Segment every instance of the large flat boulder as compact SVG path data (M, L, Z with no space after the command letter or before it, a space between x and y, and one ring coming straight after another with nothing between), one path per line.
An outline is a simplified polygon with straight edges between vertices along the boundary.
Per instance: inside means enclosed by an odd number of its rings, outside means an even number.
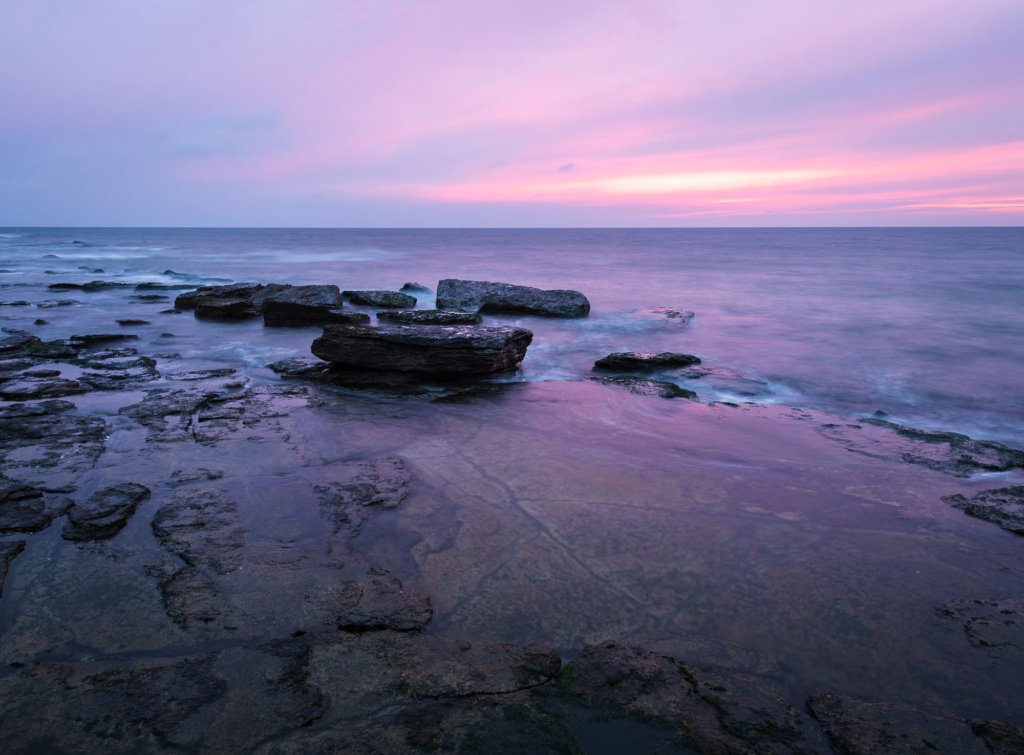
M480 323L482 319L478 313L474 312L444 311L436 310L394 310L375 313L376 317L381 320L404 324L447 325L463 325Z
M331 322L341 314L342 302L340 289L334 285L283 286L272 284L254 298L262 309L265 324L273 326L313 324Z
M688 366L701 363L700 358L687 354L670 352L654 353L628 352L616 352L595 361L595 368L602 369L634 371L638 370L645 371Z
M311 350L315 356L343 367L371 370L385 370L445 375L484 374L511 369L523 359L533 336L531 332L522 328L503 327L383 325L377 327L328 325L322 336L313 342Z
M259 306L248 299L226 299L210 297L200 299L195 306L195 316L202 319L238 320L258 316L260 312Z
M260 284L246 282L217 286L204 286L192 291L181 294L175 299L175 309L194 309L201 299L249 299L259 293L264 287Z
M439 282L437 293L437 309L442 310L453 310L526 314L554 317L571 318L586 317L590 311L590 303L581 292L569 290L546 290L497 282L473 281L454 279L444 279Z

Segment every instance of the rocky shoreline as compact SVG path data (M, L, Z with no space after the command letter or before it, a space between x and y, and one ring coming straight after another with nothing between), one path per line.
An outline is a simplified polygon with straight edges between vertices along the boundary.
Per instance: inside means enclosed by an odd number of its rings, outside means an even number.
M176 293L175 310L224 321L262 316L269 327L324 326L308 356L270 365L278 375L185 363L159 342L144 344L132 333L88 333L50 341L17 330L0 341L0 588L5 612L0 622L0 739L6 752L495 752L614 753L618 736L644 752L782 753L1024 752L1024 726L1015 722L943 712L930 705L868 700L827 688L796 698L780 666L722 638L687 634L665 618L668 587L693 578L673 565L661 576L644 557L625 558L627 520L609 523L598 539L553 504L613 488L618 504L631 498L627 482L601 476L601 460L621 451L628 433L665 437L636 452L649 479L630 482L643 501L696 476L671 477L680 457L751 467L764 508L747 513L789 527L822 507L814 501L769 515L771 491L852 490L884 520L897 504L907 517L940 517L938 544L962 526L1007 550L1021 530L1021 486L977 485L971 477L1024 469L1024 452L957 434L919 431L878 419L855 420L790 408L694 403L694 393L648 373L700 364L698 356L621 351L598 360L592 381L523 387L488 383L485 375L515 368L531 344L530 330L481 324L480 312L505 310L554 317L582 317L591 305L579 293L445 279L438 286L438 309L417 319L381 315L379 327L343 309L343 298L389 307L414 306L383 291L342 291L337 287L230 284ZM1011 672L1024 660L1020 597L948 595L930 618L964 657L995 652ZM417 585L397 573L401 546L384 531L436 519L410 550L422 551ZM549 641L513 644L488 640L533 615L546 624ZM784 458L790 449L810 466L784 479L764 459ZM573 594L573 585L622 582L612 598ZM832 517L850 527L848 500L837 498ZM618 424L632 430L603 440L594 429ZM459 620L473 625L482 642L460 639ZM909 490L895 503L870 503L893 490ZM544 537L557 545L540 556L530 548ZM701 496L713 510L722 498L709 486ZM593 414L616 411L612 425L594 424ZM425 579L432 557L452 559ZM111 288L101 281L73 286L85 292ZM530 531L515 542L501 539L518 528ZM493 599L487 591L512 585Z

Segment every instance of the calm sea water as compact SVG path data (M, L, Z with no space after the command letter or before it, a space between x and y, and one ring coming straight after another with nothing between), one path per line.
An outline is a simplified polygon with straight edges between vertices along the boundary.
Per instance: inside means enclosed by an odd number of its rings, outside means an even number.
M257 321L214 330L189 316L156 315L170 304L128 301L129 292L47 292L43 284L104 279L202 283L211 278L302 284L331 282L343 288L396 288L411 280L433 288L444 276L583 290L593 304L590 318L573 321L489 316L490 324L519 323L537 335L516 380L564 380L587 376L595 359L616 350L681 351L699 355L714 372L697 380L670 373L661 376L696 390L702 398L791 404L857 415L883 410L897 421L925 428L954 430L1024 448L1024 229L795 229L497 230L164 229L8 229L0 230L0 300L74 298L90 305L48 309L1 307L7 327L37 327L42 337L111 329L114 317L146 317L154 322L138 332L159 342L161 332L173 332L183 356L258 367L285 356L306 355L315 330L264 330ZM696 318L688 328L643 310L661 307L694 310ZM41 315L51 322L46 326L23 325ZM433 307L431 297L420 297L419 307Z

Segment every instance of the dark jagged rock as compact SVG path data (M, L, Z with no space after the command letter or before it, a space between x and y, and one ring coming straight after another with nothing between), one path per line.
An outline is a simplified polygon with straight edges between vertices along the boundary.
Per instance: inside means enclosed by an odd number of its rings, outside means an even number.
M58 300L47 300L36 304L36 306L40 308L52 308L76 305L80 303L78 300L64 299Z
M396 508L409 494L408 484L411 480L411 475L403 461L396 458L384 458L330 465L329 472L332 479L315 487L320 499L321 513L333 523L334 534L344 531L349 538L354 537L366 522L369 507Z
M178 309L169 309L167 310L163 310L158 313L160 314L183 314L182 310Z
M968 599L957 598L946 601L937 611L939 616L953 621L962 626L970 643L976 647L985 648L998 655L1013 655L1024 657L1024 600L1007 598L996 600Z
M1024 452L990 441L977 441L959 433L925 431L909 428L882 419L864 418L853 424L840 425L831 423L821 426L818 431L825 437L846 445L850 451L870 457L919 465L958 477L967 477L980 472L1002 472L1024 467Z
M177 493L170 502L159 509L151 524L155 536L167 550L180 557L191 567L206 567L219 574L224 574L241 568L244 544L241 516L237 507L224 490L217 488L183 490Z
M4 338L0 338L0 354L17 352L42 343L41 339L35 336L29 335L12 335Z
M330 363L319 359L309 358L291 358L268 364L267 368L285 377L296 378L318 378L330 367Z
M150 392L141 403L120 408L119 413L135 420L150 429L149 440L164 441L194 440L193 415L202 407L211 406L214 402L225 400L226 396L218 391L168 391L159 389Z
M612 710L622 710L647 720L659 721L678 730L672 744L699 752L750 754L761 753L810 755L819 752L806 735L807 723L796 709L780 698L760 687L753 679L719 671L690 668L668 657L652 653L637 645L609 642L586 647L559 675L555 688L564 695Z
M401 287L400 291L410 292L433 293L432 289L416 282L407 282Z
M399 292L382 290L348 290L343 292L343 296L349 298L353 304L382 307L399 308L414 308L417 302L416 298Z
M25 377L32 378L48 378L57 377L61 374L60 370L50 369L36 369L32 370L29 370L22 373Z
M687 366L702 363L698 357L687 354L668 352L656 353L620 352L611 354L596 361L595 368L617 370L654 370Z
M439 282L437 293L437 308L444 310L455 310L538 315L543 316L569 318L586 317L590 311L590 303L581 292L569 290L547 290L496 282L444 279Z
M172 474L169 482L172 484L177 484L189 482L214 480L223 477L224 473L224 469L204 467L194 467L178 469Z
M208 319L233 320L251 318L259 315L259 306L247 299L200 298L194 308L196 317Z
M148 325L152 324L148 321L137 319L120 319L116 321L119 325L124 326Z
M633 376L610 376L606 377L593 377L588 379L602 384L625 388L631 393L638 395L657 396L664 398L684 398L694 400L698 399L696 393L669 382L646 379Z
M33 324L38 326L51 324L49 322L49 321L39 318L41 319L36 319Z
M76 357L79 350L85 346L79 343L74 343L68 340L60 339L40 343L27 347L24 351L25 355L46 359L62 360Z
M17 306L29 306L29 302L21 300L15 301L0 301L0 306L16 307Z
M461 325L478 324L482 320L479 313L435 310L413 310L411 311L389 311L375 313L378 319L404 324L451 325Z
M983 491L969 498L959 494L941 498L945 503L963 511L970 516L993 523L1008 531L1018 535L1024 535L1024 485Z
M821 725L831 745L839 755L914 755L928 753L955 753L959 755L992 755L985 738L977 733L975 727L981 729L990 724L993 741L1013 725L1000 722L969 721L947 712L919 708L906 704L881 702L827 693L810 697L807 702L808 709Z
M203 286L193 291L181 294L175 299L175 309L194 309L201 299L247 299L253 297L262 290L263 286L259 284L246 282L219 286Z
M383 325L378 327L342 326L327 326L322 336L313 342L311 350L315 356L340 366L365 370L386 370L444 375L483 374L512 369L522 360L533 336L529 330L508 327L432 326Z
M23 540L17 540L15 541L0 541L0 597L2 597L3 590L10 565L14 558L24 550L27 542Z
M231 368L199 370L171 373L166 374L165 377L170 380L183 381L187 381L227 377L236 373L236 369Z
M72 504L71 499L61 498L47 498L40 489L0 477L0 533L21 532L37 532L49 526L55 518L64 515Z
M0 359L0 372L8 372L12 373L33 368L46 363L46 360L32 357L21 357L19 358Z
M92 386L82 381L59 379L40 379L36 380L21 380L5 382L0 386L0 399L11 401L21 401L31 399L56 398L84 393L94 390Z
M137 334L117 333L114 334L90 334L74 335L69 339L73 345L88 346L100 343L104 343L127 340L138 340Z
M101 490L89 497L85 502L72 507L62 533L64 540L76 541L93 540L110 538L122 529L141 503L150 498L150 490L144 486L134 483L122 483Z
M151 294L144 294L140 295L133 295L128 298L132 300L146 302L160 302L167 301L171 298L167 295Z

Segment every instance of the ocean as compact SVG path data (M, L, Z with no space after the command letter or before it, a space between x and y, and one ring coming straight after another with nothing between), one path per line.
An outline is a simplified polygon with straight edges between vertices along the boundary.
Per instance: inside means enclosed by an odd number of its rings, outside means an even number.
M883 411L893 421L926 429L948 430L1024 448L1024 237L1024 228L778 229L412 229L390 230L294 229L0 228L0 300L88 298L88 305L46 309L49 325L29 328L48 339L111 326L115 318L154 316L153 324L136 330L144 337L172 331L183 357L255 368L288 356L307 356L312 329L282 332L251 322L225 326L154 314L170 303L128 301L122 293L71 294L41 290L37 285L98 279L199 283L229 280L394 289L411 280L435 289L439 279L451 277L580 290L592 301L591 315L583 321L487 316L489 324L518 324L536 334L520 371L497 380L531 381L574 380L589 375L594 360L613 351L679 351L700 356L706 374L670 372L659 376L696 391L701 399L800 406L860 417ZM43 310L0 307L11 328L40 315ZM649 311L660 307L694 311L690 325ZM435 306L429 294L418 301L420 309Z

